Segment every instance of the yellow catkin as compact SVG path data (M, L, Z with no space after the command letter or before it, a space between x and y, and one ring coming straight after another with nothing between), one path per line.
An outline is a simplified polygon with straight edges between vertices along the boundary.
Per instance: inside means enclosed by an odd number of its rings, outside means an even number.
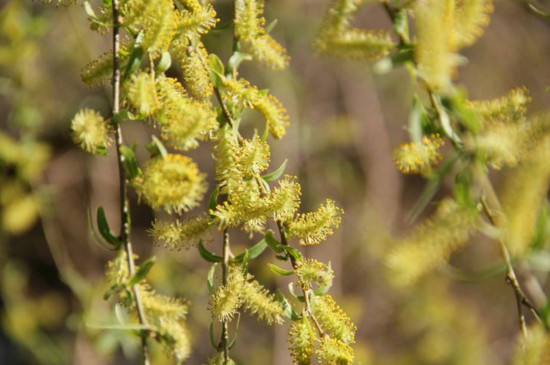
M126 86L126 91L128 99L133 107L140 113L146 116L149 116L156 112L160 106L156 90L155 82L151 75L141 71L138 75L132 75L132 77Z
M546 331L540 326L533 326L529 332L528 336L526 338L522 338L519 342L511 365L544 365L550 363L550 339L548 336Z
M93 86L106 83L112 78L113 72L113 55L112 50L104 53L84 66L81 71L81 80L89 86ZM120 55L120 61L121 69L124 69L128 60L127 47L123 46L122 45Z
M348 345L343 342L333 338L330 338L323 341L317 352L318 359L320 365L344 365L353 364L354 358L354 353L352 348Z
M341 222L342 209L336 206L334 201L327 199L326 203L319 207L317 211L298 215L294 220L289 223L288 228L289 237L295 237L299 239L301 245L314 245L318 244L324 240L329 236L333 234L334 230L338 228Z
M215 137L217 142L214 148L214 155L216 175L216 179L220 182L222 186L226 185L227 181L237 179L239 176L239 172L234 162L233 152L238 148L238 142L236 133L229 125L225 125L218 130Z
M209 302L210 308L213 318L219 321L231 321L243 303L243 290L245 283L245 278L241 267L230 267L226 285L221 285L211 297Z
M212 223L210 218L202 216L200 217L189 218L183 221L178 220L174 222L170 222L158 220L154 222L150 233L153 237L153 243L156 245L171 249L178 250L182 249L187 250L192 246L205 237Z
M84 150L91 153L97 153L104 152L106 148L112 143L112 139L110 135L110 128L108 124L99 113L91 109L85 108L76 114L73 119L71 125L73 140Z
M318 340L317 336L311 327L306 316L304 316L301 320L293 322L290 328L289 335L290 350L295 364L300 365L313 365L313 356L315 348L315 344Z
M367 30L352 28L351 23L360 6L365 2L362 0L334 0L324 19L314 43L315 47L320 53L338 57L361 60L375 60L383 57L390 53L395 47L389 32L384 30Z
M519 87L512 90L505 96L490 100L483 100L467 101L466 108L471 111L480 116L484 124L506 124L523 122L525 120L527 109L527 105L531 100L528 89L524 87Z
M487 27L490 21L490 14L494 11L493 0L456 0L455 21L454 25L456 34L456 38L459 46L469 46L476 42L477 40L483 33L484 28Z
M280 70L286 68L289 62L289 58L283 46L282 46L265 31L265 19L263 18L264 0L236 0L235 5L235 34L241 43L244 50L252 55L254 59L268 68L274 70Z
M20 234L32 227L39 215L39 200L34 196L29 194L27 195L18 197L7 204L2 206L2 214L0 217L0 230L15 235Z
M477 213L450 200L446 200L441 203L435 216L427 220L412 231L409 236L400 241L388 254L385 261L390 270L391 276L395 283L401 285L412 284L431 271L436 269L445 264L451 254L466 245L468 239L475 229L477 220Z
M300 204L301 191L301 187L296 178L288 175L286 175L278 181L278 186L270 193L270 205L272 208L273 219L276 221L290 221L298 209Z
M201 35L206 33L216 25L219 20L216 17L216 12L210 3L203 6L199 5L187 10L180 11L176 11L176 38L187 37L191 37L197 34Z
M162 107L158 113L158 117L163 139L167 140L173 147L179 149L186 150L198 147L198 140L207 138L218 126L216 119L216 112L210 104L197 101L187 96L186 92L182 86L177 80L163 76L157 78L157 90Z
M395 149L392 158L398 169L404 173L409 174L413 174L424 173L430 170L432 166L437 163L443 158L439 150L444 142L438 135L431 135L429 136L424 136L421 143L416 143L412 142L403 144L399 147Z
M234 80L225 79L224 86L231 95L233 95L246 106L257 110L265 119L271 135L277 139L284 137L287 128L289 124L289 117L285 109L280 101L272 95L260 92L257 88L244 79Z
M122 7L123 20L123 24L137 30L141 30L143 33L142 47L150 53L153 57L157 57L167 50L175 33L177 22L176 14L174 10L174 6L172 0L130 0Z
M321 323L323 330L327 332L332 337L346 344L351 344L355 342L355 333L357 329L349 317L334 300L330 295L321 296L315 297L313 301L313 312L318 321Z
M257 316L261 320L265 321L268 325L279 324L283 324L283 309L280 303L275 297L275 295L271 293L257 281L253 279L252 275L248 274L247 279L244 284L242 291L243 305L250 313Z
M242 141L238 148L234 149L233 154L237 167L242 173L245 179L255 176L257 176L268 168L270 160L270 152L268 143L258 136L255 136L251 139Z
M510 250L513 255L522 255L528 250L535 233L536 222L539 211L546 199L548 188L550 181L550 166L547 164L550 157L550 151L547 138L536 148L531 151L528 158L525 159L521 165L508 180L503 193L503 208L506 219L505 228L505 240Z
M455 72L456 64L456 43L454 31L454 0L416 0L415 10L417 43L415 51L415 56L417 64L417 69L419 74L434 91L441 91L446 89L450 86L452 77Z
M150 160L146 163L143 175L135 179L134 184L139 195L147 200L148 204L155 210L163 209L169 213L175 212L180 213L184 211L188 211L198 205L202 199L207 189L207 185L205 180L206 175L200 172L197 166L189 157L173 154L169 154L163 158L159 157Z
M300 282L308 286L312 284L316 284L321 288L329 288L332 284L334 277L334 273L330 265L331 264L327 265L314 259L305 259L301 264L295 271L296 275L299 277Z
M185 54L181 59L181 66L185 83L191 95L198 99L202 99L210 97L213 92L213 85L210 79L209 72L205 63L208 55L202 43L201 45L194 48L188 47L186 50Z

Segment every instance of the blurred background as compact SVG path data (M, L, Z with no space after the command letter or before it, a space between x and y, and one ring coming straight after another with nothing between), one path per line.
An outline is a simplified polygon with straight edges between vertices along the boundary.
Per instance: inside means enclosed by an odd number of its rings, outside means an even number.
M357 324L356 363L386 365L424 364L429 365L485 365L510 363L518 332L514 295L506 284L496 245L480 237L452 259L450 265L410 290L393 288L380 256L388 249L389 237L400 237L421 219L411 222L407 217L427 184L421 177L401 175L391 162L391 150L407 139L406 124L414 90L405 69L382 75L375 73L371 64L318 58L310 45L328 5L328 0L266 0L266 18L279 20L272 34L286 46L292 58L290 69L273 74L252 63L244 63L241 74L262 88L269 88L285 105L291 117L291 126L284 140L273 142L272 167L289 158L287 173L298 176L303 192L303 211L313 210L329 196L346 210L342 226L325 244L308 249L306 254L331 263L337 274L332 293ZM119 230L117 168L112 149L107 156L89 156L71 142L70 121L77 110L87 105L109 115L109 87L88 88L79 80L82 66L110 48L110 37L90 31L83 6L58 7L25 0L0 0L0 364L138 364L139 354L136 337L112 326L116 321L112 303L103 301L105 264L114 254L96 245L90 235L86 215L102 204L115 231ZM550 22L531 14L520 1L496 0L493 18L482 39L462 53L469 61L456 77L473 99L498 97L523 84L532 92L531 113L549 109L550 99L546 89L550 72ZM173 253L153 246L147 231L155 214L132 195L134 249L144 259L154 254L158 260L149 277L159 292L192 299L189 321L193 338L193 356L186 363L200 364L213 354L208 337L209 316L206 277L208 266L194 250ZM267 327L244 315L233 354L237 364L291 364L286 342L288 326ZM123 125L127 143L138 143L138 159L145 160L151 127L136 122ZM360 13L356 25L363 28L390 28L390 23L380 4L371 4ZM231 33L213 32L205 37L207 49L225 60L231 51ZM262 283L285 290L287 281L273 278L265 263L274 259L267 253L251 269ZM212 180L211 144L207 143L190 153ZM230 22L232 1L219 0L215 3L222 25ZM550 266L548 258L535 269L543 284ZM156 346L154 364L172 364ZM232 245L243 249L251 241L235 234ZM443 185L435 200L451 193ZM217 236L210 247L215 251L221 245ZM493 176L498 189L500 174ZM431 204L422 215L431 213Z

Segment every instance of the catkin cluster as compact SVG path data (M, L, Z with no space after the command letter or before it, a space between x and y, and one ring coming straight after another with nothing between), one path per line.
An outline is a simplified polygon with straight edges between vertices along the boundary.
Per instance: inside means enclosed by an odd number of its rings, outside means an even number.
M140 199L156 212L164 212L173 217L154 220L150 232L154 244L176 250L196 246L203 258L213 264L207 278L211 295L209 303L213 325L221 324L223 334L219 345L214 346L217 354L208 361L212 364L229 364L228 323L247 311L269 325L279 324L289 317L295 322L289 336L296 362L303 363L299 358L315 355L322 364L352 364L354 356L350 346L354 341L355 325L328 294L334 274L329 264L307 259L292 245L316 245L327 239L341 223L342 210L330 198L314 212L299 213L301 188L295 177L283 174L287 162L271 170L270 139L283 139L289 125L289 115L278 98L239 76L238 68L243 61L253 60L272 70L282 70L288 66L290 59L285 49L270 33L275 23L266 24L263 0L234 0L234 52L226 64L208 51L202 39L219 21L213 4L197 0L120 0L116 20L111 2L96 9L86 6L92 30L107 32L116 21L124 34L118 53L107 52L85 66L82 72L82 80L91 86L107 82L113 76L115 55L121 78L121 112L107 119L98 112L87 108L77 113L72 122L74 140L87 152L106 154L114 142L129 185L134 188ZM147 330L179 361L186 359L190 352L188 333L184 321L188 307L184 302L159 295L146 284L145 277L151 265L135 266L122 249L116 259L109 264L107 275L111 284L107 297L113 297L148 326ZM290 270L269 266L276 275L294 275L301 292L291 291L291 295L301 298L307 297L307 306L291 304L282 292L274 293L248 273L248 263L257 257L268 247L274 251L276 258L291 265ZM137 160L135 148L121 144L120 125L129 120L142 120L155 127L160 137L152 136L148 148L152 157L143 163ZM362 42L380 43L380 53L386 53L394 46L389 39L349 28L349 19L331 20L331 37L338 30L349 30L348 34L336 40L326 38L335 48L360 50ZM191 158L182 154L206 140L212 141L215 166L215 186L209 189L206 176ZM228 240L232 229L243 229L252 238L259 236L264 238L240 254L233 254ZM309 355L296 355L302 351L295 331L313 320L321 324L310 337ZM242 116L249 111L255 111L257 123L266 133L244 136L239 129ZM98 214L98 225L104 238L115 247L125 246L110 232L102 209ZM207 249L204 243L215 241L215 231L223 232L223 247L221 256ZM211 192L207 211L191 212L201 205L207 191ZM167 70L179 68L181 79L168 75ZM280 239L276 239L269 227L279 226Z

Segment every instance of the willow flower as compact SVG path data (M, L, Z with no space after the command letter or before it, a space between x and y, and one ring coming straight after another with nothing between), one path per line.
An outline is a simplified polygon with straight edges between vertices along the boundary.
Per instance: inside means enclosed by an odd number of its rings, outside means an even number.
M157 78L157 87L159 99L162 104L158 117L163 139L168 140L175 148L187 150L198 146L198 140L207 138L218 126L216 119L216 113L212 106L206 103L196 101L188 97L182 85L174 79L163 76Z
M436 214L414 229L408 237L400 241L388 254L385 260L391 272L392 277L396 284L406 285L413 284L429 272L438 268L445 264L452 253L465 246L469 237L476 230L478 219L478 213L451 200L444 200L440 205Z
M150 74L141 71L139 74L132 76L126 87L126 91L128 99L134 108L140 113L146 116L150 116L158 110L160 106L154 80Z
M106 148L112 143L112 139L110 135L110 128L108 124L98 112L91 109L86 108L79 111L74 117L72 121L71 126L74 141L84 150L91 153L100 153L105 152Z
M197 166L190 158L180 155L170 154L163 158L155 158L150 160L146 163L143 175L138 177L134 182L138 194L146 200L150 206L156 210L163 209L169 213L175 212L179 213L188 211L193 208L199 205L207 189L207 185L205 181L206 175L200 172Z
M439 150L444 143L437 133L436 135L424 136L421 143L412 142L403 144L393 152L393 160L400 171L407 174L412 174L423 173L429 171L433 165L437 163L443 158Z
M171 222L159 220L154 221L152 228L150 232L153 237L153 244L176 250L184 249L187 250L193 245L204 237L211 226L212 222L210 218L202 216L187 219L183 221L178 220L174 222Z
M326 331L333 338L341 341L346 344L350 344L355 342L355 333L357 329L349 317L334 300L331 295L323 295L314 298L313 308L313 312L315 316L320 322L324 331Z
M311 326L306 316L303 316L301 320L293 322L290 328L289 335L290 350L295 364L302 365L313 365L313 359L312 359L315 349L315 345L318 340L318 338Z
M343 342L333 338L325 339L317 352L318 357L320 365L334 365L332 364L344 365L353 364L354 358L354 353L352 348L347 344Z
M449 87L457 65L457 57L455 53L457 48L454 30L454 0L418 0L415 4L415 10L417 37L415 52L418 73L434 91L445 90Z
M300 214L288 224L288 229L289 237L295 237L299 239L301 245L314 245L318 244L329 236L333 234L334 230L339 227L343 210L335 205L334 201L327 199L326 203L319 207L317 211L303 214Z

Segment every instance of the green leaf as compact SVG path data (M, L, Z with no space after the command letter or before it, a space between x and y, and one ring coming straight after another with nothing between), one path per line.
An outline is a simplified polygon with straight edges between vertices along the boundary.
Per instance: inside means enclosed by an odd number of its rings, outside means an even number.
M212 347L217 350L218 346L216 343L215 339L214 330L214 324L212 321L210 325L209 334L210 342Z
M208 205L210 210L215 210L218 203L217 203L220 191L218 186L216 186L209 199L209 205Z
M123 80L126 80L134 73L139 69L141 65L142 59L144 55L143 48L142 50L141 45L143 38L143 32L140 32L137 36L131 53L130 54L129 59L123 74Z
M230 343L228 347L229 350L231 350L234 346L236 343L237 337L240 321L241 315L239 311L237 314L237 319L235 328L234 333L234 337Z
M302 302L305 302L305 300L303 296L299 295L295 292L294 283L292 282L288 284L289 292L297 299Z
M220 87L222 85L225 72L224 66L221 60L214 54L210 54L208 59L209 67L209 72L211 80L216 87Z
M96 216L98 229L101 235L108 243L117 248L121 245L121 243L117 236L113 233L108 224L106 216L104 210L102 206L99 206L97 212Z
M249 254L248 249L245 249L244 254L243 252L242 263L243 271L246 275L246 270L248 270Z
M265 32L269 34L275 27L277 25L278 21L278 19L275 19L269 23L265 28Z
M214 277L217 264L215 262L211 267L208 272L207 279L208 291L209 289L210 294L215 294L214 281Z
M93 222L91 209L88 206L87 218L89 229L95 242L101 247L109 250L113 250L114 249L110 247L105 244L103 240L99 237L94 227Z
M98 20L98 18L89 1L84 1L83 5L86 13L89 17L95 19L93 20Z
M144 280L147 275L153 266L155 262L155 257L152 257L146 261L141 265L140 265L138 269L131 279L129 281L127 285L130 287L132 287L137 284Z
M398 10L395 15L394 26L394 31L399 35L406 39L408 38L409 33L408 14L408 10L404 8Z
M265 240L266 239L263 239L250 248L245 251L248 252L248 261L256 259L267 247L268 246ZM245 253L244 253L234 257L232 261L237 263L241 263L244 261Z
M293 274L294 272L293 270L289 270L283 269L273 264L269 263L268 266L271 271L276 274L283 276L289 276Z
M126 109L123 109L113 117L113 123L117 125L122 123L128 120L134 120L135 118L135 116Z
M130 181L134 179L139 176L141 172L138 166L136 157L135 153L133 149L126 146L120 146L120 152L123 157L123 162L127 175L127 176Z
M207 249L206 248L203 244L202 240L200 240L198 245L198 249L201 256L207 261L213 263L221 262L223 261L222 257L219 256L213 253Z
M117 284L113 284L104 294L103 298L104 300L108 300L119 288L119 285Z
M244 52L236 51L231 55L231 56L228 62L228 73L231 74L238 69L238 68L243 61L248 61L252 60L252 56L249 54Z
M289 318L291 319L293 310L289 302L283 294L279 289L277 289L276 294L277 299L279 302L284 311L285 315Z
M413 107L409 116L408 121L408 130L411 141L417 143L422 143L422 117L426 114L425 110L422 105L422 104L415 95L413 103Z
M276 170L272 172L262 176L262 179L267 182L272 182L277 180L284 172L285 171L288 160L286 158L285 160Z
M161 140L160 140L154 135L153 134L151 142L146 145L151 157L152 158L160 156L164 158L168 153L165 146L164 145Z
M167 71L170 67L172 62L170 53L166 50L162 55L160 60L157 65L156 70L157 73L163 73Z
M299 261L303 261L303 256L299 250L290 246L288 246L282 245L282 246L286 252L296 260Z
M283 246L273 235L273 231L269 230L264 234L264 239L267 245L277 253L281 253L285 251L285 250Z

